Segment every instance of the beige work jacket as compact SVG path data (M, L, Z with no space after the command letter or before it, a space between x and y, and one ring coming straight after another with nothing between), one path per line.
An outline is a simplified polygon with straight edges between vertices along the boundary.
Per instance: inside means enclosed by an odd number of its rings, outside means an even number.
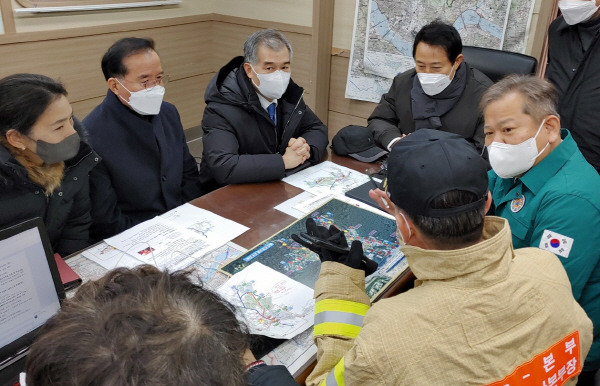
M332 332L330 323L328 333L316 334L318 365L307 380L307 385L328 384L369 385L486 385L501 381L499 386L527 385L534 375L563 380L555 384L575 385L576 377L568 379L567 369L549 355L549 348L564 349L564 339L572 333L578 333L580 343L572 350L582 363L592 343L592 323L573 298L568 278L559 260L553 254L536 248L512 249L510 229L506 220L498 217L486 217L483 241L471 247L452 251L430 250L407 246L403 247L411 269L417 278L416 287L402 294L377 302L367 311L360 331L355 338ZM315 289L315 301L338 299L364 307L370 303L364 292L364 273L335 262L324 262ZM315 331L327 331L315 323ZM525 374L528 369L536 370L536 374ZM524 380L516 383L516 376Z

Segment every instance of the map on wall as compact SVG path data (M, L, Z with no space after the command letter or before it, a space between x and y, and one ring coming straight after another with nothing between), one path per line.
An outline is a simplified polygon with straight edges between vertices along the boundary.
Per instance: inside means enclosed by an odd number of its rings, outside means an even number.
M415 35L422 26L434 20L439 19L453 25L460 33L464 45L470 45L519 52L524 52L531 17L535 0L413 0L400 2L393 0L357 0L356 15L346 91L347 98L378 102L382 94L388 91L394 76L415 66L412 56L412 47Z
M379 267L377 271L366 279L366 286L367 294L372 297L393 278L407 267L406 259L398 247L398 243L395 232L396 224L394 220L336 199L332 199L309 215L320 225L328 227L332 224L345 231L345 235L349 244L354 240L360 240L363 245L364 255L378 263ZM237 259L222 267L222 271L231 275L238 273L253 263L257 261L309 287L313 288L318 277L321 264L317 254L302 246L291 239L291 234L305 232L306 216L242 255Z

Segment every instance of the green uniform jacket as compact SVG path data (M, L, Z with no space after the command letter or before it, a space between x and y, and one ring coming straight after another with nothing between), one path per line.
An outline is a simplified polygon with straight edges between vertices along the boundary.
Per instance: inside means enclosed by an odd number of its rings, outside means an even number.
M540 162L519 179L498 177L491 169L489 173L489 185L496 209L495 214L509 220L514 248L538 247L555 253L565 268L570 279L574 296L588 314L594 325L594 341L584 366L585 372L600 368L600 177L594 168L586 161L567 129L561 129L562 143Z

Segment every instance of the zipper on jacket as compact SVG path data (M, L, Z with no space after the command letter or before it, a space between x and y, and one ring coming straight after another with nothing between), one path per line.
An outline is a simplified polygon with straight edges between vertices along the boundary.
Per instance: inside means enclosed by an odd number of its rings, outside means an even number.
M294 108L290 114L288 119L286 123L283 128L282 133L282 139L285 138L285 134L286 130L298 107L300 102L301 102L304 94L304 90L303 90L301 95L298 100ZM275 128L275 134L277 131L275 126ZM276 148L279 149L279 146Z

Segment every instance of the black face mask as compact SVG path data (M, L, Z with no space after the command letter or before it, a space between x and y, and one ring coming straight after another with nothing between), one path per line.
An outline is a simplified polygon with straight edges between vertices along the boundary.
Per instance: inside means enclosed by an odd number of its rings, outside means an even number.
M80 142L80 138L77 132L74 133L58 143L53 144L40 140L36 140L37 147L36 154L43 160L45 164L53 164L73 158L79 152Z

